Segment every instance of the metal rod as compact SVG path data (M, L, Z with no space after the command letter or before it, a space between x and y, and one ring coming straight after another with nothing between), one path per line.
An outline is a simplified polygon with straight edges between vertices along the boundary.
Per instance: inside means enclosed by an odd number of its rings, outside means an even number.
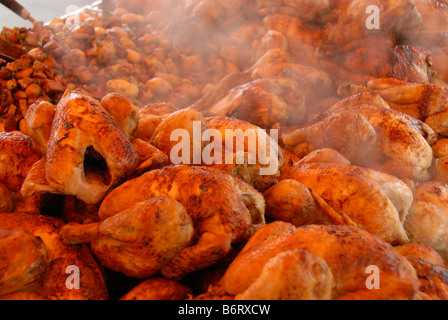
M35 18L31 16L30 12L29 12L20 4L17 1L13 0L0 0L0 3L24 19L29 21L33 23L33 25L36 21L36 19Z
M110 13L112 8L112 4L110 0L102 0L102 10L103 22L103 26L106 27L109 25L110 19Z

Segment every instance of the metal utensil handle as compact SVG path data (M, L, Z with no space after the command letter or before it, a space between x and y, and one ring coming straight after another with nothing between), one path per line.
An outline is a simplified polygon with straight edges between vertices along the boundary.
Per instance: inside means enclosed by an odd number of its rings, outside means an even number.
M1 5L2 4L11 10L18 15L25 19L35 22L35 20L27 10L20 4L17 1L13 0L0 0Z

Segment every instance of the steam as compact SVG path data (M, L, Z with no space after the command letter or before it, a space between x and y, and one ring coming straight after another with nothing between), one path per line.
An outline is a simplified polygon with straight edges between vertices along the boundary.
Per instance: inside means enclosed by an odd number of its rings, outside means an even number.
M139 107L156 103L169 103L179 109L190 108L207 113L240 118L265 129L279 128L288 130L312 125L310 120L330 109L343 98L343 89L351 86L366 87L368 82L380 78L392 78L406 82L448 84L448 66L442 63L448 55L448 4L446 0L174 0L116 0L116 10L110 14L108 25L101 25L101 15L81 17L81 25L70 30L59 20L49 26L56 32L42 43L45 50L55 55L64 66L67 88L80 87L99 98L112 91L126 95ZM298 146L281 145L295 152L308 141L301 141ZM324 147L331 145L330 140L320 144Z

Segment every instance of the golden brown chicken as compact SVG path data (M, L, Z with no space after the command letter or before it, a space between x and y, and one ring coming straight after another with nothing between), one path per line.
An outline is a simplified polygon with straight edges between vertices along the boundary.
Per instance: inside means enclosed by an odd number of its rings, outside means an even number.
M299 123L303 123L307 115L303 97L297 93L300 87L294 80L280 77L274 77L272 78L255 80L234 88L224 97L218 102L210 107L207 111L218 116L231 116L251 123L266 129L272 128L275 124L288 122Z
M435 160L432 167L432 173L434 180L440 181L446 183L448 182L448 139L439 139L432 147L434 155Z
M74 195L87 203L98 203L112 187L120 183L125 176L130 175L139 163L139 155L123 131L108 112L102 108L99 102L85 93L77 91L68 91L62 100L57 105L47 149L45 156L45 180L50 188L56 190L59 194ZM40 190L31 190L26 193L31 194Z
M150 141L153 145L167 154L172 164L199 165L213 167L234 174L245 181L258 190L264 190L275 182L284 163L284 159L282 151L278 145L277 135L270 136L265 130L246 121L222 116L205 117L199 112L192 109L184 109L175 112L161 122L156 128Z
M129 208L137 203L153 197L168 197L180 202L186 209L193 222L194 228L194 243L179 252L166 264L161 269L161 273L167 278L181 278L194 271L213 265L229 253L232 245L245 240L258 228L265 223L264 213L265 207L263 196L243 181L230 174L211 168L180 165L150 171L137 178L128 181L113 190L103 201L100 208L99 215L102 220L111 219L116 221L115 215Z
M435 250L429 247L419 243L410 243L393 247L404 256L407 258L421 259L426 261L434 265L441 267L445 267L445 262L442 256Z
M376 79L368 82L365 87L361 86L349 86L340 92L346 91L350 94L361 92L372 92L382 97L391 108L406 114L416 119L424 122L428 125L438 134L443 136L447 134L445 120L448 114L446 107L448 96L448 89L444 86L435 84L415 83L393 79Z
M152 197L147 200L135 203L131 206L96 223L80 225L76 224L69 224L64 226L61 231L61 236L65 244L90 243L91 249L102 265L111 270L119 271L130 277L139 278L146 278L153 275L166 265L182 250L192 243L194 232L193 223L182 204L170 198Z
M56 107L53 120L50 106L44 102L36 104L34 108L30 108L27 118L31 129L31 135L38 150L45 151L40 160L35 163L22 187L22 194L26 196L51 192L66 195L72 195L85 202L91 204L99 203L110 189L122 182L125 178L133 175L164 164L168 160L165 154L147 142L132 136L136 133L138 122L138 114L135 106L122 96L117 94L106 95L102 100L102 104L85 92L76 91L67 91ZM114 118L119 118L117 123Z
M6 133L8 132L0 132L0 180L1 188L0 197L1 207L3 207L3 212L19 212L40 213L41 205L41 197L38 195L23 196L20 191L27 175L34 164L40 157L39 152L35 149L29 136L16 132Z
M337 150L354 164L368 167L395 175L401 178L412 178L418 180L427 180L431 177L429 170L433 161L433 153L430 145L436 141L436 135L432 129L424 123L398 111L365 104L353 106L341 107L320 115L316 121L302 128L283 134L282 139L286 145L291 146L303 142L310 142L316 149L323 148L331 148Z
M109 93L101 99L101 106L112 116L115 121L122 129L127 136L131 139L135 136L139 121L139 108L132 104L132 102L124 96L118 93Z
M443 255L447 255L447 237L448 213L447 209L448 189L447 185L438 181L429 181L417 184L414 191L414 200L407 216L404 222L404 227L411 241L426 245L434 249Z
M280 49L271 49L262 56L247 70L253 80L276 77L280 77L287 78L291 81L295 82L298 89L294 94L303 96L307 104L312 104L325 98L331 97L336 95L336 91L333 85L333 81L327 69L321 66L314 66L307 64L299 59L296 60L291 54Z
M55 300L99 300L108 299L108 293L102 271L86 245L82 245L75 247L65 245L59 235L60 228L64 225L62 220L38 214L10 213L1 213L0 218L1 232L0 245L5 264L2 268L2 280L0 284L0 290L2 295L26 292L30 292L36 294L32 298L40 299L45 298ZM77 280L75 271L79 271Z
M42 286L44 275L47 270L48 258L47 250L41 239L27 232L21 231L0 230L0 255L2 258L0 261L0 296L6 294L18 291L30 291L37 290Z
M419 294L420 299L425 300L446 300L448 297L448 281L447 277L448 275L444 260L437 252L429 247L415 243L405 245L396 247L394 248L407 258L416 271L420 283Z
M405 183L393 176L384 173L361 167L351 165L335 163L313 163L303 164L299 162L288 170L283 172L279 180L296 180L314 192L313 197L319 204L320 210L325 209L326 204L330 207L326 211L326 218L330 217L330 224L345 224L354 225L371 233L393 244L400 244L408 242L408 238L403 227L403 222L411 205L413 197L411 189ZM293 205L296 201L300 203L299 198L290 195L292 209L290 214L300 213ZM277 203L281 202L282 198L269 198L269 207L278 207ZM315 221L320 219L324 223L318 214L317 216L309 217Z
M283 293L293 289L296 284L294 274L290 275L291 283L286 279L282 279L274 284L265 283L263 287L257 283L265 278L264 269L282 261L281 254L288 252L302 250L309 255L315 256L313 264L300 265L298 268L305 274L313 271L313 266L321 272L320 277L307 279L301 293L306 297L308 290L316 289L314 298L349 299L412 299L416 295L419 282L414 270L404 257L397 253L392 246L379 238L357 228L346 226L308 226L296 228L289 224L282 222L273 222L260 229L246 245L231 264L227 270L222 280L222 286L229 293L233 295L244 295L257 287L262 290L259 295L266 296L270 293L263 290L270 288L272 293L278 292L278 287L282 287ZM380 272L378 287L372 289L369 277L372 273L370 266L377 266L376 272ZM324 263L318 261L323 260L330 270L328 272ZM334 286L331 278L330 273L334 278Z
M185 285L173 280L168 280L162 277L155 277L143 281L120 298L120 300L184 300L193 295L193 291Z
M180 163L192 165L202 163L202 149L206 146L202 138L202 134L205 129L203 122L203 117L201 113L194 110L184 109L175 112L171 114L166 118L156 127L152 136L149 142L169 156L170 162L174 164L180 164ZM182 148L178 149L179 145Z
M54 119L55 106L49 102L38 100L29 107L26 113L25 118L26 125L27 129L27 135L31 138L34 148L39 151L41 155L45 155L46 153L48 141L50 137L53 119Z
M327 263L321 258L302 250L293 249L280 253L268 261L267 261L256 280L243 292L235 296L235 300L329 300L332 296L332 291L335 285L332 273Z
M415 0L415 4L422 17L422 23L415 36L410 40L414 43L427 46L428 48L440 47L448 44L448 38L446 34L446 31L448 27L448 3L444 0Z
M422 300L448 300L448 269L430 263L422 259L418 259L409 257L408 259L409 261L416 271L420 282L419 295Z
M232 118L216 116L204 118L204 125L211 134L210 141L202 152L213 161L202 164L231 173L242 179L259 191L264 191L276 182L282 168L285 163L285 158L282 150L278 144L278 136L277 132L272 130L266 131L257 126L246 121Z

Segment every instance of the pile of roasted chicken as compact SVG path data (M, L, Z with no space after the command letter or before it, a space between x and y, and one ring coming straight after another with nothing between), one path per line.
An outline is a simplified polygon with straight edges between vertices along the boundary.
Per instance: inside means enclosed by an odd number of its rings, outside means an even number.
M341 299L448 300L448 0L125 0L118 0L108 18L96 11L83 11L76 26L59 17L47 24L37 23L30 29L5 30L1 37L27 49L27 53L15 62L0 62L1 105L0 168L0 299L36 300L40 299L207 300L336 300ZM172 136L177 129L194 137L199 123L201 132L218 132L225 140L182 141L182 163L173 160L173 152L180 144ZM257 139L228 147L226 136L233 132L256 132ZM266 173L266 162L259 155L275 152L275 172ZM197 161L194 155L213 149L215 161Z

